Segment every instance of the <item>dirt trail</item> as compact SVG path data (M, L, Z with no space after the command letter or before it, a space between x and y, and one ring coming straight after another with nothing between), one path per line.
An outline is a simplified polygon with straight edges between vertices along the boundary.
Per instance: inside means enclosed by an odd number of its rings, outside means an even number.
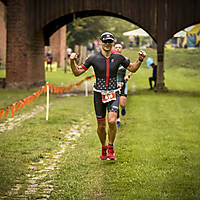
M22 200L29 199L32 195L37 194L37 199L43 200L49 198L51 193L53 190L53 181L52 177L57 169L59 169L59 163L61 162L61 158L63 155L67 147L71 149L75 148L76 144L74 144L74 142L80 135L84 133L87 127L87 126L82 123L81 124L81 131L78 130L80 130L78 125L73 125L71 129L69 130L60 130L65 136L64 135L65 140L59 144L60 148L59 147L59 151L55 152L52 154L48 154L42 159L38 162L34 162L30 164L29 169L30 173L26 174L26 179L25 183L21 183L21 181L14 186L8 193L8 194L3 197L0 198L1 199L20 199ZM24 185L28 185L27 186L25 190L23 189ZM73 144L70 143L73 141Z
M22 200L29 199L32 195L37 194L38 198L36 199L48 199L50 196L50 194L53 190L52 176L53 176L55 169L59 169L59 165L61 158L65 152L66 148L71 149L75 148L76 144L74 142L80 135L84 133L84 132L87 127L84 123L83 118L80 125L73 125L70 130L59 130L64 136L64 142L60 142L59 146L59 150L50 154L48 154L38 162L32 162L28 168L30 173L26 174L25 183L20 180L16 180L17 184L15 184L9 192L4 196L0 197L0 199L18 199ZM2 134L8 130L12 130L14 127L19 126L26 120L36 115L45 110L46 106L36 106L32 111L32 112L10 118L9 118L4 122L0 124L0 134ZM80 130L79 126L81 127L81 132ZM72 143L73 140L73 145Z

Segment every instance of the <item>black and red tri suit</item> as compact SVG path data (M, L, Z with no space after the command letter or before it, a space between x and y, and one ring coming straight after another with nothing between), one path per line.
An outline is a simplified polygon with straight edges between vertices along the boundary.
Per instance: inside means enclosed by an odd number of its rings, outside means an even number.
M93 66L96 78L96 82L94 85L94 102L97 120L105 120L106 112L106 107L108 107L108 112L116 112L119 108L119 94L118 92L120 88L117 84L117 75L118 69L121 65L125 68L127 68L130 64L130 60L121 54L114 52L112 52L109 58L104 57L100 51L99 53L92 55L86 59L84 63L80 66L85 70L89 69L90 66ZM106 103L103 103L101 99L101 92L105 92L107 91L111 91L116 92L117 96L117 100Z

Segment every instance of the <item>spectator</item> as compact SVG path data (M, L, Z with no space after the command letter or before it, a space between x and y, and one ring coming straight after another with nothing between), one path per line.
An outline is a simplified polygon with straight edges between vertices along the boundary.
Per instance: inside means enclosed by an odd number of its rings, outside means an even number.
M52 71L52 65L53 57L51 51L52 50L49 50L46 55L46 60L47 64L46 71L48 71L48 67L50 66L51 73Z
M67 66L70 62L70 56L72 52L72 50L69 46L66 51L66 55L65 60L67 61L67 65L66 63L64 67L64 71L66 74L67 68Z
M133 47L133 42L134 38L135 37L131 36L129 38L129 48L132 49Z
M151 65L153 69L152 77L149 77L149 81L150 87L151 90L156 87L157 72L157 64L156 66L153 62ZM152 83L154 80L154 86L153 88Z
M126 47L123 41L120 42L120 43L122 47L122 49L125 49Z
M91 55L93 53L94 49L94 43L90 42L88 42L87 49L88 56L89 55Z
M122 116L126 115L126 109L127 93L128 87L127 82L130 78L132 74L132 72L129 72L127 76L126 74L126 70L121 64L119 68L118 67L117 80L118 84L119 82L120 88L120 93L119 91L120 99L121 114ZM121 54L122 52L122 45L120 44L116 44L115 46L115 50L116 52ZM119 110L118 108L117 117L117 127L119 127L121 123L120 120L120 115Z

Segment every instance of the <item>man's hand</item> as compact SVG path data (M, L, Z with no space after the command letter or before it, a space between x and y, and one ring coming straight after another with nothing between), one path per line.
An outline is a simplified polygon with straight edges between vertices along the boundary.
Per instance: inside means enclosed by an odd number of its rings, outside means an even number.
M129 78L127 74L124 78L125 81L128 81Z
M138 54L139 54L139 59L140 61L144 59L146 56L146 52L145 52L142 50L140 50Z
M75 60L77 58L77 54L73 52L72 54L71 52L70 59L71 60Z
M78 76L85 72L85 71L82 67L77 65L76 62L75 58L76 59L77 58L77 54L73 52L72 54L71 52L70 59L70 64L72 71L75 76Z

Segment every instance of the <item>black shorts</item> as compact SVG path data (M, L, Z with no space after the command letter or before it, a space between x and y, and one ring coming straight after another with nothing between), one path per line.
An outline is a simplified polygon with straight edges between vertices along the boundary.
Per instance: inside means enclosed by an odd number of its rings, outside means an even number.
M117 114L119 107L119 94L120 93L116 92L116 100L105 103L102 102L102 97L100 92L95 92L94 90L94 103L95 109L97 120L102 120L102 121L106 119L106 107L108 110L108 112L116 112Z

